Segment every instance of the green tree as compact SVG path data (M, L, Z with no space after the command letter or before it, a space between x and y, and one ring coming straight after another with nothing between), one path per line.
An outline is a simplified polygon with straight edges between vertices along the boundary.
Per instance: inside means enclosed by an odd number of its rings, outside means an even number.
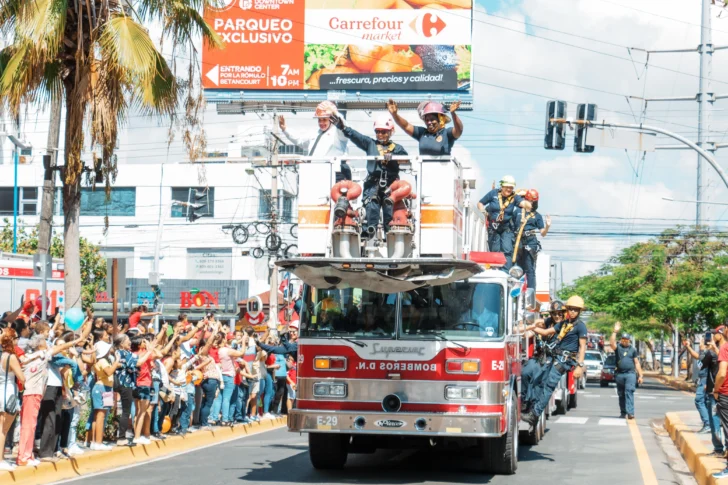
M116 173L115 153L119 127L132 109L176 120L174 111L181 102L186 109L181 121L186 130L183 137L193 161L204 144L198 115L202 101L193 94L199 84L200 69L197 53L193 46L193 36L199 36L213 46L222 46L219 37L200 14L216 0L89 0L81 1L59 0L1 0L0 5L0 27L9 39L6 47L0 51L0 98L15 120L28 104L62 98L65 112L65 130L63 184L64 236L67 306L72 307L81 300L81 253L79 227L81 182L84 165L81 156L86 143L95 160L98 153L108 195ZM176 75L150 37L145 25L161 25L163 39L175 55L183 49L191 62L184 78Z
M92 309L96 294L105 289L106 277L106 261L101 254L98 246L91 243L85 238L81 237L79 241L80 253L80 270L82 290L82 305L84 309ZM38 243L38 226L28 230L19 219L17 237L17 253L30 255L37 253ZM11 252L13 245L13 227L6 217L3 221L3 226L0 230L0 252ZM53 258L64 258L64 247L62 239L55 234L51 241L50 254Z
M677 329L685 336L691 336L708 328L714 328L728 317L728 248L725 234L711 232L705 228L678 228L664 232L659 238L629 246L595 272L580 278L559 293L563 297L573 294L581 294L589 308L601 315L597 322L606 330L615 320L622 320L625 329L652 346L652 339L664 332L670 334Z

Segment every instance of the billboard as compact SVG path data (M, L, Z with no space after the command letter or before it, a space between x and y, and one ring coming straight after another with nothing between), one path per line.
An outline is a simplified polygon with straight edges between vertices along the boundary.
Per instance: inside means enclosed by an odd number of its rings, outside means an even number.
M221 38L225 48L218 49L203 44L203 87L207 89L311 91L323 90L360 91L469 91L471 83L472 0L223 0L221 7L208 9L204 16Z

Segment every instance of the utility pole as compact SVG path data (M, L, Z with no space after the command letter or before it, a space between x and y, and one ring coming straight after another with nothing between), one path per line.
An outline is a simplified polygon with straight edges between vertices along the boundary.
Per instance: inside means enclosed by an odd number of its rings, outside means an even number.
M700 59L699 93L697 98L699 110L698 121L698 146L707 147L710 127L710 115L712 110L713 94L710 89L710 77L712 73L712 61L713 47L712 43L710 10L711 0L702 0L701 25L701 42L699 47ZM703 192L702 169L702 158L697 156L697 170L696 197L697 201L696 208L696 226L702 225L702 208Z
M717 144L710 140L710 126L712 107L715 100L728 98L727 94L714 95L711 85L712 67L712 56L715 51L728 49L728 46L713 46L712 39L711 12L710 13L711 0L701 0L701 33L700 44L697 48L662 50L633 49L645 51L648 57L652 54L681 53L697 52L700 56L700 67L698 93L694 96L688 96L661 98L644 98L645 103L652 101L698 101L698 114L697 145L707 152L713 154L717 149L727 147L728 144L722 143ZM696 187L696 205L695 222L697 226L702 225L704 192L703 177L703 163L706 157L697 156ZM655 149L687 149L682 145L658 145Z
M59 138L60 134L62 100L59 96L52 99L47 146L47 152L50 159L48 163L44 162L45 167L43 187L41 203L41 211L38 241L38 254L48 254L50 250L52 238L52 228L54 207L55 191L55 173L54 168L57 164Z
M277 222L278 186L278 165L279 161L278 152L278 138L277 134L278 126L278 116L274 114L273 119L273 123L271 165L271 194L270 198L271 214L271 234L277 234L274 230ZM269 305L269 320L268 324L269 328L277 331L278 321L278 302L277 298L278 288L278 269L275 265L276 253L271 251L269 265L271 269L270 282Z

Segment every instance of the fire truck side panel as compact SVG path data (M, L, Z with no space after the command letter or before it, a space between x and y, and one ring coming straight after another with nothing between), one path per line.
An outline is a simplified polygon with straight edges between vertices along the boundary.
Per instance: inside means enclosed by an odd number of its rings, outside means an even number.
M298 249L301 254L325 254L330 240L328 230L330 219L330 209L329 196L330 184L326 182L332 179L331 165L319 163L305 163L299 165L299 192L298 211L299 215L298 242Z
M449 162L438 162L431 161L422 163L422 194L418 194L421 204L421 245L420 254L441 254L446 257L458 257L462 254L463 240L463 208L464 196L462 184L462 169L458 164Z

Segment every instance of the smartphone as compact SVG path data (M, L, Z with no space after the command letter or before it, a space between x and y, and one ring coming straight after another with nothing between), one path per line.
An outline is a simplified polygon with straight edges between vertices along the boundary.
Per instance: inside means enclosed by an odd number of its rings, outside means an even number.
M704 336L704 340L705 344L707 344L712 341L712 333L710 332L706 332Z

